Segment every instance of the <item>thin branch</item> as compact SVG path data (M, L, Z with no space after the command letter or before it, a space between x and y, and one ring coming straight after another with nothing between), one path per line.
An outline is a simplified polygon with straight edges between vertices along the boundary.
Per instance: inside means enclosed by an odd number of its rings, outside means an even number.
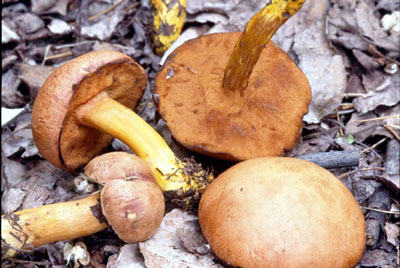
M376 121L388 119L393 118L400 118L400 115L398 114L396 115L392 115L380 117L368 119L359 120L355 120L355 122L361 123L366 122Z
M388 138L386 137L382 139L370 147L366 148L367 149L362 150L362 153L364 153L368 151L370 151L374 149L379 145L386 141Z
M397 132L393 130L390 126L385 124L383 127L389 131L398 141L400 141L400 137L398 133L395 133Z
M126 0L121 0L112 6L103 11L96 14L88 18L88 21L91 21L95 20L101 16L106 14L112 11L113 10L125 1Z
M374 211L383 213L387 214L400 215L400 212L395 211L391 212L393 211L389 211L378 209L372 208L360 206L363 209Z
M371 167L367 168L362 168L347 172L342 174L343 175L338 176L338 179L340 179L347 176L351 175L358 172L364 171L375 170L379 170L385 172L386 170L385 168L381 167Z

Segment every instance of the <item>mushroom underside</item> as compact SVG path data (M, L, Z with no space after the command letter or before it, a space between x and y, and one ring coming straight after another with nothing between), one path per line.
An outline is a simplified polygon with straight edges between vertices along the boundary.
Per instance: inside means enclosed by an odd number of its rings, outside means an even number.
M270 41L263 51L250 77L248 86L242 96L240 92L225 90L221 87L225 67L229 59L231 52L240 33L222 33L203 36L187 42L176 50L170 57L156 78L155 93L159 95L158 109L175 139L189 149L212 156L232 160L243 160L263 156L276 156L293 147L299 137L302 126L302 117L307 113L311 97L310 87L304 74L286 54Z

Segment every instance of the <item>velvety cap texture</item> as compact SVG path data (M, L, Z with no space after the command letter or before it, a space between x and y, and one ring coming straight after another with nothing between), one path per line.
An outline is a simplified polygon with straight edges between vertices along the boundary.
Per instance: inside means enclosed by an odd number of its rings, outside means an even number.
M217 256L231 265L246 268L310 268L343 268L354 267L362 257L366 241L366 225L361 209L351 193L344 184L328 171L308 161L293 158L268 157L249 160L237 164L220 175L204 192L199 207L199 222L204 236Z

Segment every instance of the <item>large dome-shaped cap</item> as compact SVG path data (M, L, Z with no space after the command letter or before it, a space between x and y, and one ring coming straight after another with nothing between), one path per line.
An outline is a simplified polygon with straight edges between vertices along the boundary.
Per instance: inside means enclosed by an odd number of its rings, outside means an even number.
M159 95L158 110L176 140L189 149L212 156L230 160L242 160L265 156L277 156L292 148L299 138L302 126L302 118L307 112L311 97L310 87L306 77L290 58L287 54L270 42L263 51L253 70L246 89L242 96L239 91L232 91L222 88L222 83L224 71L240 33L220 33L203 36L187 42L175 50L156 77L155 93Z
M203 234L218 257L234 266L255 268L310 267L316 268L320 267L343 268L354 267L362 256L366 241L365 222L361 209L348 189L330 172L308 161L291 158L271 157L254 159L239 163L221 174L204 192L199 207L199 220Z
M117 51L102 50L88 53L71 60L55 70L47 79L41 88L36 98L32 113L32 129L35 142L42 155L50 162L57 167L68 170L73 170L86 163L100 152L112 141L112 137L79 123L74 116L75 109L103 91L110 97L131 109L135 107L142 96L147 84L147 76L142 67L131 58Z

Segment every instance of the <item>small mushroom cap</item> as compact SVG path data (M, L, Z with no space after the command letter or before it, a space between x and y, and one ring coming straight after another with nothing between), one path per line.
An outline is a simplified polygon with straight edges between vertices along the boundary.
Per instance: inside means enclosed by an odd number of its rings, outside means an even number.
M36 145L43 156L54 165L65 170L74 170L87 162L102 151L112 141L112 137L79 123L73 114L77 107L85 103L102 91L107 92L108 96L130 108L135 108L147 85L147 77L142 67L131 58L117 51L102 50L88 53L74 59L57 68L47 79L41 88L35 100L32 112L32 131Z
M349 190L330 172L308 161L293 158L273 157L265 157L241 162L222 173L205 191L199 204L199 219L202 232L214 252L218 257L234 266L255 268L262 267L296 267L320 267L343 268L354 267L362 257L366 241L366 227L362 211Z
M165 121L173 136L184 146L194 151L216 157L229 160L242 160L265 156L278 156L295 145L301 132L303 115L307 113L311 97L310 87L307 79L303 73L287 55L272 42L264 49L250 77L248 85L242 97L238 91L223 90L222 85L224 70L240 33L220 33L203 36L187 42L175 50L156 77L155 92L159 97L158 107L160 114Z
M149 238L157 229L161 224L165 211L165 202L161 190L156 183L149 181L116 179L107 182L104 187L101 194L101 204L103 213L111 227L121 239L127 243L135 243L143 241Z
M85 167L85 174L92 180L104 185L108 181L115 179L131 179L129 180L137 179L151 181L155 182L155 178L150 167L148 163L140 158L132 154L124 152L110 152L96 157L89 162Z

